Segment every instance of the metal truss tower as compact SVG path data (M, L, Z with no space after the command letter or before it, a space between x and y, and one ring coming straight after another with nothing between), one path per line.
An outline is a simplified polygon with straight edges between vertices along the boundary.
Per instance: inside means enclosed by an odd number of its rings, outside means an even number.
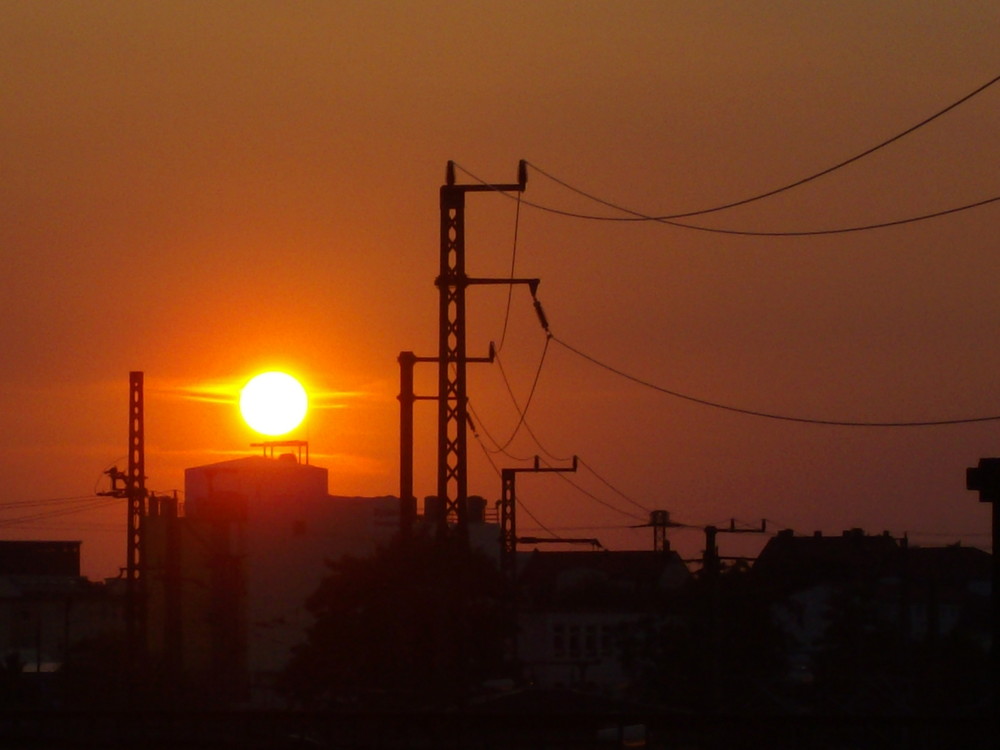
M460 539L468 539L468 523L467 428L468 418L466 372L467 363L465 297L466 288L473 284L498 284L527 283L537 286L538 279L477 279L467 277L465 269L465 195L470 192L523 192L526 185L526 163L520 161L517 184L455 184L455 164L448 161L446 183L440 189L440 268L436 283L439 289L438 461L437 496L443 507L438 523L439 536L446 535L452 523Z
M127 645L131 669L135 668L145 643L145 598L143 574L143 522L147 497L145 482L144 451L144 416L143 371L131 371L129 382L129 421L128 436L129 446L127 472L122 472L115 466L106 472L111 480L111 490L98 494L125 499L127 503L127 526L125 581L125 612Z
M126 572L130 613L129 624L141 632L140 624L143 619L143 599L140 588L142 584L142 521L146 497L144 459L144 415L143 372L134 370L130 375L129 440L128 470L126 478L126 492L128 503L127 531L128 535Z

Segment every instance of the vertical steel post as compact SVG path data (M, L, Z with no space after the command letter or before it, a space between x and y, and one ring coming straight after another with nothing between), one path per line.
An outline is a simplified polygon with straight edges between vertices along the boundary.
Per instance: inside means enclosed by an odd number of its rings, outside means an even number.
M414 367L417 358L411 350L399 353L398 361L400 366L400 392L398 397L400 404L400 534L405 539L411 537L415 511L415 498L413 492L413 408L415 399L413 377Z
M467 415L465 309L465 292L467 285L465 269L464 216L465 191L454 184L454 168L450 163L446 183L440 190L441 237L440 267L437 282L439 289L439 348L438 463L437 494L444 506L439 522L439 534L445 534L449 520L454 520L461 538L467 535L466 499L467 495L466 429Z
M144 421L143 372L133 371L130 376L129 421L129 445L128 466L126 478L127 518L126 601L126 626L130 650L137 657L143 645L141 641L144 637L144 604L142 587L143 549L142 543L144 506L146 497L144 462Z
M414 417L413 411L415 402L419 400L440 400L435 396L417 396L414 391L414 367L417 362L438 362L438 357L418 357L411 351L402 351L398 357L400 368L400 392L398 398L400 405L400 534L403 539L411 537L416 517L416 499L413 489ZM473 358L468 361L481 361Z
M526 167L523 161L519 164L517 184L490 184L456 185L454 162L447 163L446 183L440 187L440 253L439 274L435 282L439 289L438 406L438 454L437 495L444 508L438 523L438 535L443 536L448 533L449 523L455 523L457 535L462 539L468 539L467 499L468 495L467 457L467 430L468 416L466 370L467 361L466 346L465 292L470 283L515 283L510 279L469 279L465 270L465 196L467 192L508 191L523 192L526 181Z

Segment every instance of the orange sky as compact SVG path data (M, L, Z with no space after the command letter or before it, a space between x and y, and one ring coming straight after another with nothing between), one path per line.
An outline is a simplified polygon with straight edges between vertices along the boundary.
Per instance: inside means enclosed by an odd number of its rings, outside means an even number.
M124 557L124 509L111 507L17 522L11 520L65 506L22 503L93 494L107 466L125 461L129 370L146 372L147 484L160 491L183 487L183 468L246 453L252 440L234 405L183 398L184 394L231 389L264 367L287 367L324 398L306 428L314 463L329 467L334 494L394 494L397 485L398 352L437 353L438 188L448 159L491 181L513 182L520 158L605 199L656 215L714 206L781 186L848 158L915 124L999 74L1000 8L994 3L606 2L1 2L0 13L0 252L3 257L0 378L0 533L5 538L83 539L85 573L111 576ZM749 409L830 420L930 420L1000 414L996 205L904 227L811 238L736 237L647 224L582 221L522 206L517 235L517 275L542 278L539 294L557 337L622 370L675 391ZM700 407L632 384L551 344L527 419L534 434L556 457L576 454L634 502L692 524L767 518L800 531L888 530L923 543L988 543L988 509L964 489L964 467L1000 451L999 424L913 429L858 429L787 424ZM706 225L757 230L823 229L901 219L1000 195L1000 86L995 86L930 125L859 162L781 196L700 219ZM584 469L573 480L616 512L551 475L518 477L524 505L552 531L636 547L649 544L649 530L626 530L644 514ZM509 273L516 204L500 195L474 195L468 201L468 271L480 277ZM545 342L524 289L516 289L502 359L519 399L526 398ZM485 431L504 442L518 420L497 368L479 365L471 371L470 398ZM478 287L469 292L469 353L483 353L502 331L506 292ZM531 170L525 200L574 211L613 214ZM420 404L417 494L434 492L434 409ZM500 482L473 438L470 491L496 499ZM699 554L701 537L683 529L672 536L686 554ZM523 433L508 450L526 458L542 451ZM521 514L523 533L542 533Z

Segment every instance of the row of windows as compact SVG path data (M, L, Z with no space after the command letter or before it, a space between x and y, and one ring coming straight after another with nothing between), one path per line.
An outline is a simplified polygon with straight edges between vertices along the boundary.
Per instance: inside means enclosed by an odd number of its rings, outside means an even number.
M616 634L620 629L620 625L604 624L600 625L592 624L574 624L554 623L552 627L552 643L553 653L556 658L568 658L572 659L581 658L593 659L607 657L613 655Z

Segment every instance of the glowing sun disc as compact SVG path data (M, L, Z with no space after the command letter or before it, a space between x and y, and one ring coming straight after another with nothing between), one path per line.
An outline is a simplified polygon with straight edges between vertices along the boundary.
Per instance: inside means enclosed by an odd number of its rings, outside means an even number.
M309 404L304 387L293 377L285 373L273 371L260 374L251 379L241 390L239 403L242 416L248 425L254 430L265 435L276 436L285 434L296 428L304 418Z

